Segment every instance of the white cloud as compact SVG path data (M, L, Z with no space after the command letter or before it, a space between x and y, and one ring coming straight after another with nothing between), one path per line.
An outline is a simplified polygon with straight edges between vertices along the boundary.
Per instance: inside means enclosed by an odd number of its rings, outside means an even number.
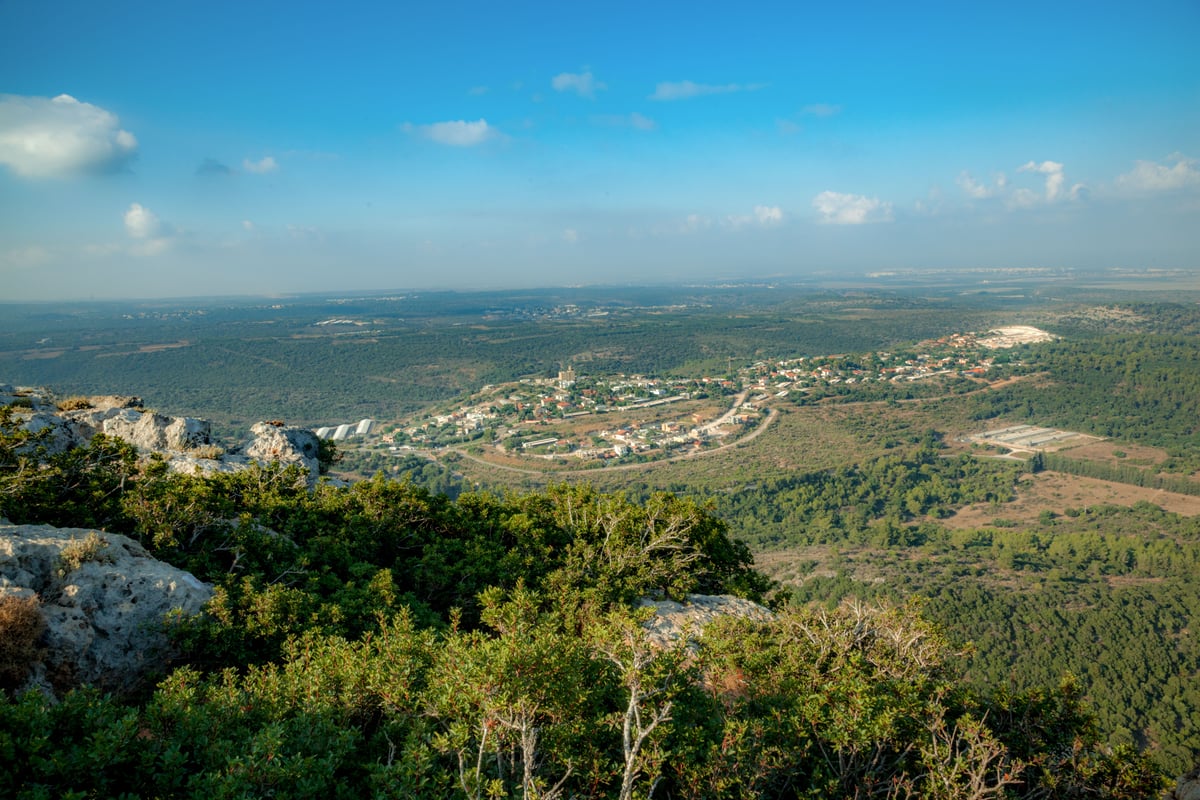
M744 91L754 91L764 88L765 84L726 84L722 85L706 84L700 84L687 80L678 82L661 82L656 85L655 92L648 98L652 100L663 101L674 101L709 95L732 93Z
M136 202L131 204L129 208L124 214L124 222L127 233L134 239L150 239L157 238L165 232L165 228L159 218L149 209Z
M136 243L130 248L133 255L150 256L161 254L171 246L174 230L168 225L162 222L154 212L135 201L123 215L126 232Z
M241 224L244 230L248 232L254 232L256 229L256 225L252 221L248 220L243 220Z
M571 228L567 228L562 233L563 240L570 244L576 244L579 240L579 234L577 230Z
M820 193L812 201L813 206L821 216L819 221L823 224L862 224L878 222L887 222L892 220L892 204L878 199L854 194L840 193L826 190Z
M439 122L426 125L414 125L406 122L402 127L405 132L417 134L437 143L450 146L465 147L476 146L500 135L498 131L482 118L474 122L460 120Z
M769 206L759 205L754 207L752 215L730 215L726 217L724 224L735 230L739 230L747 226L755 224L762 227L767 227L779 224L783 219L783 213L781 208L777 206Z
M842 109L841 105L836 105L821 103L806 105L802 110L803 114L820 117L828 117L836 115L840 113Z
M764 225L771 225L780 223L784 217L781 208L777 206L770 207L760 205L754 207L754 215L759 224Z
M1200 186L1200 163L1179 153L1174 153L1166 160L1175 162L1171 167L1151 161L1137 160L1134 167L1130 172L1120 175L1116 180L1117 185L1123 189L1138 192L1152 192L1176 190L1192 186Z
M590 99L594 98L595 92L607 88L605 84L596 80L589 69L581 73L561 73L553 78L551 82L553 88L560 92L572 91L583 97Z
M1047 160L1040 164L1030 161L1018 168L1018 172L1033 172L1046 175L1045 184L1045 198L1049 203L1059 199L1065 179L1063 171L1063 164Z
M1018 207L1029 207L1043 202L1054 203L1062 200L1079 201L1087 195L1087 187L1081 183L1072 184L1067 190L1065 170L1062 163L1047 160L1039 163L1030 161L1019 167L1017 171L1045 175L1044 187L1042 196L1026 188L1016 189L1008 198L1008 205Z
M278 165L275 159L270 156L266 156L257 161L252 161L248 158L243 160L243 168L248 172L256 174L265 174L274 172L278 170Z
M975 180L968 171L964 170L960 174L956 182L968 196L974 199L986 199L1002 193L1007 188L1007 177L1002 173L996 173L992 187Z
M468 94L472 96L481 96L487 94L489 91L489 87L484 85L480 85L472 87L468 90Z
M133 134L121 128L117 115L98 107L63 94L53 98L0 95L0 161L20 176L33 178L66 176L118 171L136 155L138 144Z

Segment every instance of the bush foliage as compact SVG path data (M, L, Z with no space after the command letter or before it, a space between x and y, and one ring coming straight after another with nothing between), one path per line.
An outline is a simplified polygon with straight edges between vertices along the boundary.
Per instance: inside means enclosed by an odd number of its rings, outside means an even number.
M750 553L707 508L667 493L638 501L572 485L508 498L469 492L454 500L380 477L350 486L307 486L300 471L264 467L206 477L171 474L161 462L141 462L111 440L49 458L10 427L0 430L0 497L13 521L81 524L137 538L155 555L216 585L206 615L176 625L181 661L148 697L114 697L81 687L52 702L35 691L11 693L0 706L0 784L16 797L427 797L928 798L1149 797L1162 789L1162 775L1134 750L1108 751L1074 684L1024 693L973 688L963 681L961 655L912 606L779 607L770 622L725 619L666 643L651 640L638 597L686 600L689 593L731 594L773 603L770 583L754 570ZM19 644L5 665L36 659L37 607L5 601L3 639Z

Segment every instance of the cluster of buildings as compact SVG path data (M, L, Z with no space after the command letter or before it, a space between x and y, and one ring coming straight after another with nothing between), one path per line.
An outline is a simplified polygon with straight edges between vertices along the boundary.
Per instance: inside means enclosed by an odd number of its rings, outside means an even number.
M608 459L688 447L699 448L737 432L762 419L767 401L838 385L915 381L938 376L982 377L994 366L994 349L1054 338L1036 328L1012 327L983 334L954 334L919 344L903 352L879 352L856 355L831 355L759 361L722 377L663 379L634 375L588 376L577 373L573 366L564 366L555 377L531 378L497 386L486 386L455 408L419 417L385 430L382 440L392 450L429 449L474 442L505 452L554 458ZM317 431L318 435L336 440L367 436L374 428L372 419ZM622 412L611 427L589 424L592 416ZM683 403L678 413L664 413L657 407ZM734 399L700 403L715 397Z

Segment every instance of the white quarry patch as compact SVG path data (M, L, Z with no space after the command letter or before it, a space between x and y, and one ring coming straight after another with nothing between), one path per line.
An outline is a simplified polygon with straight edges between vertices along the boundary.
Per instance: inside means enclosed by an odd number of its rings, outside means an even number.
M1006 349L1021 345L1053 341L1059 337L1032 326L1009 326L988 331L989 336L978 338L978 345L993 349Z

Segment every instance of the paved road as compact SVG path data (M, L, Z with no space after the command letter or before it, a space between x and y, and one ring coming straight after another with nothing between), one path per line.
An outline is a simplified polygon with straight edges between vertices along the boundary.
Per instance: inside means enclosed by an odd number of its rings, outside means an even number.
M566 476L606 474L616 471L623 471L653 468L658 465L712 455L725 450L740 446L753 440L763 433L779 417L779 410L770 408L764 421L740 439L710 449L695 451L648 462L623 464L587 469L551 470L531 469L496 463L469 453L463 450L452 447L451 451L464 458L489 467L522 474L545 476ZM735 407L740 406L740 400Z
M657 465L712 455L753 441L775 422L779 414L778 409L771 407L763 423L738 440L711 449L696 451L648 462L624 464L588 469L548 470L526 468L496 463L469 453L462 449L454 448L449 450L464 458L489 467L522 474L546 476L572 476L653 468ZM986 384L969 392L923 398L901 399L898 403L917 404L952 398L961 398L1003 387L1022 380L1030 376L1014 376L992 384ZM718 419L704 426L703 430L709 430L727 422L734 416L749 395L751 390L747 389L737 396L731 408ZM837 406L866 405L885 405L889 400L866 400L828 404ZM431 460L437 460L437 455L430 455Z

